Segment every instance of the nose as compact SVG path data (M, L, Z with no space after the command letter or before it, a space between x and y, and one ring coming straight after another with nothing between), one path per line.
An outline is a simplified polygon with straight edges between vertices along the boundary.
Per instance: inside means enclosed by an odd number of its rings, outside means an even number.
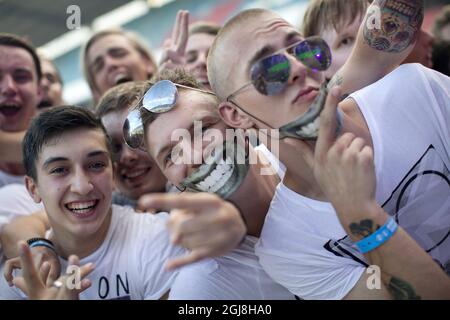
M135 151L131 149L126 145L123 145L122 148L120 155L119 161L120 163L125 165L130 166L134 165L137 161L138 158L137 151Z
M1 85L0 91L2 95L9 98L14 97L17 93L17 87L16 83L12 77L13 76L7 75L2 76Z
M290 54L285 54L288 58L290 65L290 73L288 83L290 84L297 83L295 82L303 83L306 79L308 72L308 70L306 66L295 58L294 56Z
M207 63L207 54L204 52L202 52L198 54L198 57L195 63L195 68L200 70L202 71L206 71Z
M90 193L93 189L94 188L92 183L91 183L89 175L86 175L86 174L83 169L79 169L77 170L76 170L72 178L71 185L71 192L76 193L80 195L86 195Z
M42 89L44 92L48 92L50 87L50 83L48 79L44 76L43 76L41 80L41 85Z

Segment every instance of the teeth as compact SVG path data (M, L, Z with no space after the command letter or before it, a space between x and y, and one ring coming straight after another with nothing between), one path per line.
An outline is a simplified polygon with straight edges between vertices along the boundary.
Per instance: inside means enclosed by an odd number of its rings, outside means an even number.
M87 211L94 207L96 202L94 199L93 201L85 202L71 203L66 205L69 210L76 210L80 212L81 214L81 211Z
M317 117L313 122L301 128L300 133L305 136L312 136L316 133L318 132L320 125L320 117Z
M226 164L224 160L221 160L217 165L213 172L203 181L196 184L196 187L203 191L210 192L215 192L222 187L225 183L231 176L233 172L234 166Z
M136 172L126 174L126 178L131 179L139 176L146 172L147 169L141 169L143 170L134 171Z
M128 75L124 74L125 73L121 73L117 75L116 75L114 79L114 83L117 84L120 82L124 82L124 80L128 80L129 79Z

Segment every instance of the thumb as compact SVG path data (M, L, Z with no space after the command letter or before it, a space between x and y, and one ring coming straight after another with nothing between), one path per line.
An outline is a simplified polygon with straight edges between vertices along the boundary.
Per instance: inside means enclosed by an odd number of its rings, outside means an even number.
M340 87L333 87L329 92L327 98L324 109L321 113L320 118L320 126L318 138L316 144L315 152L316 158L321 159L324 157L334 142L336 138L336 132L338 125L337 114L337 107L340 101L341 93Z

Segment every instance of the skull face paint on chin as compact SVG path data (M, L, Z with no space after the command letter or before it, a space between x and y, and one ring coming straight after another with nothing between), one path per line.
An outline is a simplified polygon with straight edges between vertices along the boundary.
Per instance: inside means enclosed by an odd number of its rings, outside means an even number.
M317 139L320 127L320 115L325 105L328 92L328 83L324 82L320 88L319 93L309 108L307 112L293 121L279 128L280 139L287 137L297 138L303 140L315 140ZM338 108L337 115L337 119L338 123L337 128L337 134L342 126L342 116Z
M189 176L181 182L181 186L185 187L187 191L196 192L203 192L214 193L224 199L229 198L240 186L244 180L249 170L249 157L243 146L238 143L225 140L224 144L216 148L213 155L209 158Z

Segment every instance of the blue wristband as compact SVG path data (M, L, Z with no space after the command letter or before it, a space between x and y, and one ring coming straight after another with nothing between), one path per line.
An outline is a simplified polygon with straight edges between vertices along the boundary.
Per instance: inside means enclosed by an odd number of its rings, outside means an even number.
M384 243L390 238L391 238L398 228L398 225L395 221L393 217L390 217L384 225L376 231L370 235L363 239L355 243L361 253L365 254L375 249Z
M33 242L28 246L31 248L39 246L43 246L48 248L52 250L56 253L54 246L47 242L40 240L38 240Z

